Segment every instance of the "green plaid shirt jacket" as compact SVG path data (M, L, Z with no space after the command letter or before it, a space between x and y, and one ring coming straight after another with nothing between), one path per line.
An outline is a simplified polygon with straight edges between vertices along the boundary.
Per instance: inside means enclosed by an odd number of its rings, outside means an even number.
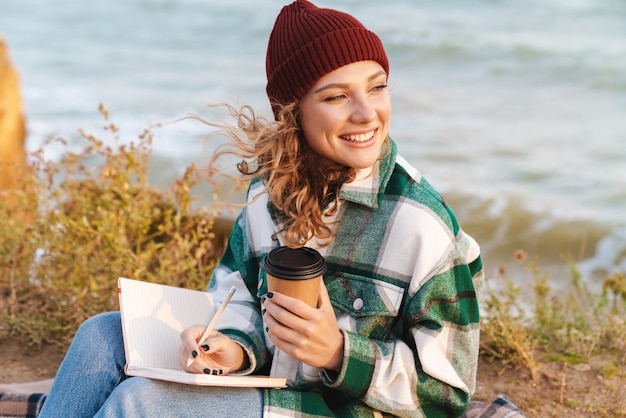
M238 217L225 254L216 268L207 289L219 305L232 285L237 291L220 321L220 330L243 346L250 359L250 368L237 374L262 373L288 377L288 388L264 390L264 417L380 417L384 416L425 417L461 416L474 393L479 342L479 304L477 296L484 280L478 244L460 228L453 213L442 198L417 171L398 155L395 143L390 141L389 153L372 171L341 187L339 209L328 221L337 222L338 233L330 246L321 246L314 238L306 245L316 249L326 258L328 268L324 278L344 339L344 361L339 373L318 369L293 359L276 348L266 334L261 311L260 296L266 293L265 274L260 265L268 252L282 244L275 234L281 227L264 192L262 179L252 180L248 192L248 204Z

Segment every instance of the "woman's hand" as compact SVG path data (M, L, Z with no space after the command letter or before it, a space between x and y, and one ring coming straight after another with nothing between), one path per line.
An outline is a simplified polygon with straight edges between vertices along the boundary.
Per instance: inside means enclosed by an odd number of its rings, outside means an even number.
M179 362L183 369L192 373L201 373L219 375L225 375L231 372L240 370L248 366L248 358L242 347L237 343L225 335L215 331L209 336L201 346L198 345L198 341L206 327L201 325L195 325L182 331L181 336L182 343L179 352ZM191 354L192 357L195 352L195 359L191 365L187 368L187 360Z
M330 301L326 287L322 281L320 287L319 308L315 309L300 300L278 293L268 293L263 301L264 311L264 318L269 337L279 349L291 356L312 366L339 371L343 360L343 336L339 329L334 311Z

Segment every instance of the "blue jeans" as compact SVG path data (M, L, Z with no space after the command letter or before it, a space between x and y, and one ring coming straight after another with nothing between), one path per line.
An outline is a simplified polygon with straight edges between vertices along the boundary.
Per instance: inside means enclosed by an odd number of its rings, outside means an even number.
M119 311L94 316L83 323L77 332L57 374L39 417L195 417L204 416L227 417L261 417L263 408L263 391L255 388L231 388L195 386L126 376L123 370L125 363L125 358Z

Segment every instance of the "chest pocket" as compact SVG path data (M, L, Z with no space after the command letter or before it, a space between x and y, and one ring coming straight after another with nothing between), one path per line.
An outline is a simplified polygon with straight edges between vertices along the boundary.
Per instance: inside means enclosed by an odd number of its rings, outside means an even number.
M400 311L404 293L404 289L396 285L362 276L341 273L332 280L326 283L331 302L335 308L339 324L341 328L375 339L388 339L394 323Z

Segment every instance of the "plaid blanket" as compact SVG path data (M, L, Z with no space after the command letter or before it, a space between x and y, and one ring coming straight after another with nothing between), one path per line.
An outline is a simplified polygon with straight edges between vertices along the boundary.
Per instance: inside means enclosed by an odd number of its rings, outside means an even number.
M38 416L43 405L46 395L40 393L30 394L20 394L0 393L0 417L5 418L33 418Z
M32 418L37 417L45 400L45 394L12 394L0 393L0 418ZM525 416L516 405L503 395L499 395L487 402L472 401L463 418L523 418Z

